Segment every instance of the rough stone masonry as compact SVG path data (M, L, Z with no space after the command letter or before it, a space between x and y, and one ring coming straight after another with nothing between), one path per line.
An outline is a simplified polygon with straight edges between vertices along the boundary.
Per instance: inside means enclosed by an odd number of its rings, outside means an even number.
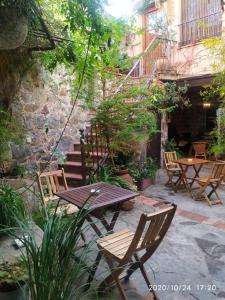
M11 144L11 158L21 164L25 164L32 171L44 165L49 158L59 138L60 134L64 127L68 116L72 107L72 102L69 77L61 66L52 74L39 66L34 67L22 79L20 90L12 105L12 111L13 115L19 117L23 124L25 131L25 143L22 145ZM81 108L80 101L75 106L72 116L61 141L53 158L54 161L63 159L63 153L72 149L73 144L79 142L79 130L86 127L89 117L89 111Z

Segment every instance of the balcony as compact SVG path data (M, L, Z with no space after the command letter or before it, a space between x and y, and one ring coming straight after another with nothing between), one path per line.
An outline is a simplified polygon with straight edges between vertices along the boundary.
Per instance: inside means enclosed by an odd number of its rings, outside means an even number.
M178 44L182 47L183 46L195 44L206 38L218 36L220 36L222 31L222 11L218 11L209 15L196 19L185 22L179 25L180 39L180 43Z
M156 38L152 39L151 46L148 50L141 58L132 71L130 75L133 77L139 77L151 75L155 73L160 74L169 74L174 75L175 71L173 67L175 60L175 51L177 42L163 38L159 37L154 37Z

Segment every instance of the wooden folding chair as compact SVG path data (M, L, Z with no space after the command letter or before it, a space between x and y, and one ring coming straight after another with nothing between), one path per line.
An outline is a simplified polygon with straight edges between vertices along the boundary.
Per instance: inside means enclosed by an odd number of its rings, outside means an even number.
M43 202L44 205L53 204L59 204L59 205L56 212L58 214L65 214L67 215L72 214L78 212L78 207L72 204L63 204L59 202L61 200L53 193L59 192L65 190L69 189L68 188L64 172L64 168L60 170L53 171L47 172L42 172L44 173L37 172L37 180L40 192L41 198ZM60 186L58 177L61 176L62 178L62 186Z
M119 276L126 268L128 268L126 278L127 281L134 271L139 268L143 276L148 287L153 292L154 299L158 299L157 295L151 288L151 284L145 269L144 264L153 254L163 239L173 219L176 209L176 205L173 204L166 208L151 214L142 214L135 233L134 233L127 229L106 236L97 240L97 245L104 256L111 271L111 274L100 284L99 291L113 283L116 283L121 295L124 300L128 299L120 281ZM140 257L138 253L142 250L145 250L144 255L143 253Z
M223 204L222 200L221 200L217 191L217 187L218 188L225 177L225 162L216 162L213 167L211 172L208 176L195 178L196 182L199 184L200 188L196 195L195 194L196 200L200 200L202 199L206 200L209 205L210 206L216 204ZM214 192L217 198L214 200L210 200L210 197L214 194ZM212 189L211 190L207 192L206 189L208 188Z
M206 161L207 157L207 144L209 143L205 142L193 142L192 145L195 153L195 157L197 157L204 158Z
M173 162L176 160L177 160L177 156L176 151L171 151L173 152L164 152L164 165L169 179L168 180L166 184L172 186L173 189L176 193L177 189L177 188L180 182L181 174L182 176L182 171L179 165L179 164ZM173 179L175 177L177 178L174 182Z

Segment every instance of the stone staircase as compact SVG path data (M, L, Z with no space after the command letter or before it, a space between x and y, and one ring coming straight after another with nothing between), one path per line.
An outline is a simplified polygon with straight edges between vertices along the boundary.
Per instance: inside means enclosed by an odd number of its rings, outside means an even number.
M66 180L67 178L67 183L69 187L76 187L84 185L88 182L89 175L94 173L96 169L100 166L103 160L107 155L106 145L102 145L102 140L100 136L99 137L100 132L89 128L87 128L88 133L84 134L81 131L81 136L80 143L73 144L73 151L65 153L66 159L64 163L58 164L59 169L64 168L65 174Z
M64 168L65 174L67 180L68 186L73 187L75 187L80 186L84 184L83 175L84 171L83 169L84 167L82 163L81 146L81 144L74 144L73 149L74 147L73 151L67 152L66 155L66 159L64 163L63 164L59 164L59 169Z

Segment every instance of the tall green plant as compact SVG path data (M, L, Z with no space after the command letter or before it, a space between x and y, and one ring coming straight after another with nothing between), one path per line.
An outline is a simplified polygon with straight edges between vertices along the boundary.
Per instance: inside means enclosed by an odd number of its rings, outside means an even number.
M6 228L14 227L18 225L18 221L22 221L25 219L26 215L26 210L24 200L21 195L18 194L12 187L7 184L3 184L1 185L0 186L0 229L8 229Z
M9 157L9 144L10 142L21 143L23 140L23 129L19 122L12 117L9 113L2 108L0 106L0 162L8 159Z
M116 176L113 174L113 170L109 167L102 167L104 168L100 168L98 173L90 178L90 183L103 182L104 182L117 186L128 189L133 191L137 191L136 186L121 178Z
M214 129L211 134L214 139L214 141L210 148L211 153L212 153L217 157L224 157L225 153L225 140L224 136L225 120L224 116L225 106L225 43L223 38L219 37L213 37L215 38L210 38L203 41L204 46L208 49L212 62L211 66L215 74L214 78L210 84L203 87L205 88L200 92L200 94L205 102L210 102L219 101L219 109L217 113L217 123Z
M142 82L139 86L134 86L123 90L119 93L101 103L97 108L97 113L93 121L97 123L102 128L102 133L108 142L112 158L115 158L116 153L121 152L126 155L132 154L136 149L139 142L149 138L157 132L157 126L156 126L158 114L171 111L179 105L187 105L188 101L182 96L186 91L186 86L181 88L177 88L175 83L164 83L154 80L150 87L146 87Z
M25 253L23 258L28 275L28 280L27 284L29 291L31 300L44 300L48 299L61 300L84 299L88 293L84 293L85 281L89 271L88 267L84 263L91 252L90 245L82 248L80 247L81 233L84 228L83 226L85 211L81 210L71 218L63 218L58 215L46 212L46 221L43 228L43 236L41 246L37 244L33 227L27 223L21 222L20 227L22 231L27 237L22 239L25 249Z

